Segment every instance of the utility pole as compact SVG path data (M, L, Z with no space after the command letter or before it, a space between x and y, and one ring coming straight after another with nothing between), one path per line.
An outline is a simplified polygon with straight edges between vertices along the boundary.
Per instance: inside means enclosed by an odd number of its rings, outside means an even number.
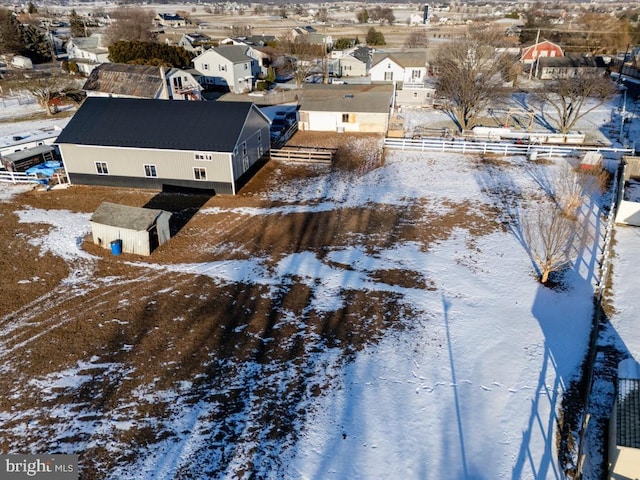
M534 62L537 62L537 48L539 41L540 33L540 29L538 29L534 46L534 52L533 56L534 58ZM533 62L530 67L528 80L530 81L532 77L533 69Z

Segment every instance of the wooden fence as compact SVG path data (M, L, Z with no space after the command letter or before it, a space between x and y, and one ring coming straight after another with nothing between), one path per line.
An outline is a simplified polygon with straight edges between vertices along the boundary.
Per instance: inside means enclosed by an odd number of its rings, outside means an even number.
M332 165L337 149L327 148L322 148L295 146L288 146L285 148L271 150L271 159L276 160L309 163Z

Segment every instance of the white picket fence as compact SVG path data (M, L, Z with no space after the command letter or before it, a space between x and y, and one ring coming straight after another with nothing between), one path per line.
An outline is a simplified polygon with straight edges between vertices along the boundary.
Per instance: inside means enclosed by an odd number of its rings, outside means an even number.
M29 174L21 172L13 172L2 170L0 170L0 182L17 184L18 183L39 183L40 179L34 174Z
M514 155L552 157L576 156L588 151L620 155L630 155L634 153L634 149L592 146L568 145L522 144L507 142L475 141L460 139L423 138L419 139L399 138L385 138L384 147L390 149L417 151L435 151L451 153L476 154Z

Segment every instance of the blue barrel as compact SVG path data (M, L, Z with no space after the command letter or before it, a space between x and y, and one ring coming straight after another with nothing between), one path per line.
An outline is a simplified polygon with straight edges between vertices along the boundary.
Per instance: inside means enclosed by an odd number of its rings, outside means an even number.
M120 255L122 252L122 241L121 239L117 239L110 242L111 250L112 254L115 255Z

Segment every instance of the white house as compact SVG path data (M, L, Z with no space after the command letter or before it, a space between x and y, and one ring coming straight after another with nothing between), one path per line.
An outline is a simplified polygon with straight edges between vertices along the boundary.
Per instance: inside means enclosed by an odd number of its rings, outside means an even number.
M109 62L108 56L109 52L102 34L94 34L88 37L84 37L70 38L67 44L67 48L68 60L75 62L78 66L80 72L87 75L97 66L103 63Z
M156 15L155 20L160 26L167 27L175 28L184 27L187 25L187 20L181 16L174 13L160 13Z
M393 95L393 85L348 85L305 84L300 101L299 115L300 119L298 125L300 130L343 132L386 133L389 123L389 118Z
M370 69L371 83L394 83L399 87L396 94L398 106L427 106L432 105L435 94L435 81L429 74L430 66L430 55L428 50L416 50L409 52L385 53L387 52L373 53L373 65Z
M350 49L338 52L332 52L333 75L340 77L363 77L368 75L371 64L373 50L365 46L358 46Z
M194 67L201 76L200 81L205 88L222 88L227 89L232 93L244 93L252 91L255 77L261 72L257 60L248 54L250 47L239 45L225 45L207 50L193 60Z
M198 55L202 53L206 50L212 46L212 39L207 35L195 32L197 33L188 33L183 35L178 42L178 45L188 51Z

